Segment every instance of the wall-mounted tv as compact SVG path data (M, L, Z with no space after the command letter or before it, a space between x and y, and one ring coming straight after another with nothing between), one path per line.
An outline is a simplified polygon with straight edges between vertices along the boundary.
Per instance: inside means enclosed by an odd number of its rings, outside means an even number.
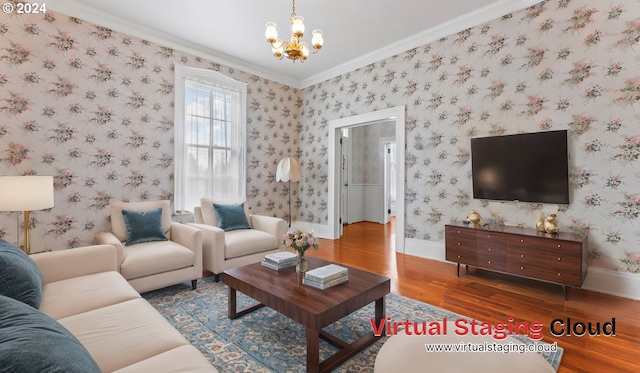
M569 193L568 130L559 130L498 136L471 138L471 145L473 198L477 199L562 204L569 204Z

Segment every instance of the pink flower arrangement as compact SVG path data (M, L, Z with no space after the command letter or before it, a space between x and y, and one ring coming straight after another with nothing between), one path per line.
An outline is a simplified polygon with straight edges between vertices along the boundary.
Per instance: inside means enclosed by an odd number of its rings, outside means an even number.
M286 246L294 250L300 254L304 254L307 250L312 249L317 249L319 245L318 239L314 236L312 232L304 232L297 230L285 234L283 242Z

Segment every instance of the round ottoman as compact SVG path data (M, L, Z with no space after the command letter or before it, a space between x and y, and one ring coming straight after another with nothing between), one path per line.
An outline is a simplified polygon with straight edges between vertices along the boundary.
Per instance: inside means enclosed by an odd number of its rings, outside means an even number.
M496 340L491 336L455 335L455 325L449 324L447 330L449 331L447 335L432 336L408 336L402 331L397 335L391 336L383 345L377 355L374 368L374 373L383 373L400 372L404 373L423 372L437 373L441 372L462 373L468 372L483 373L517 372L522 373L555 373L554 369L539 353L510 351L509 353L492 351L488 352L469 351L463 352L441 352L427 351L425 344L438 344L459 345L463 344L492 345L496 344L505 345L523 345L520 341L509 336L501 340Z

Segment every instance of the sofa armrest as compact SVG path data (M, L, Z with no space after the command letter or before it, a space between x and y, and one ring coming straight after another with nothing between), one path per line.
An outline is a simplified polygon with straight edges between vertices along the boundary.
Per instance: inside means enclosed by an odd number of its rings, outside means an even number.
M283 241L285 233L287 229L287 224L285 220L280 218L268 216L260 215L250 215L251 223L252 228L274 235L279 241L279 249L284 247Z
M202 233L199 229L182 223L173 222L171 226L171 241L175 242L186 247L195 253L195 269L197 274L202 274L202 245L203 247Z
M113 233L109 232L99 232L94 234L94 239L95 243L99 245L104 244L111 245L116 248L117 268L118 273L120 270L120 266L124 258L124 253L123 244Z
M202 239L203 261L204 267L216 274L220 273L224 270L225 254L225 232L220 228L205 224L189 223L189 226L199 229L202 233Z
M116 249L111 245L95 245L57 251L38 253L30 256L42 272L45 284L53 282L86 275L110 271L116 271L118 270Z

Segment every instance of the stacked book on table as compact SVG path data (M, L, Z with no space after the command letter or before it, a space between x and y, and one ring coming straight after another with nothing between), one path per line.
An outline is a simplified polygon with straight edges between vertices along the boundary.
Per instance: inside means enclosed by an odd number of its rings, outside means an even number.
M334 264L330 264L306 272L302 282L307 285L323 290L348 281L348 268Z
M292 267L296 265L297 259L297 255L293 253L289 252L276 252L278 253L266 254L261 264L263 266L277 271L283 269Z

